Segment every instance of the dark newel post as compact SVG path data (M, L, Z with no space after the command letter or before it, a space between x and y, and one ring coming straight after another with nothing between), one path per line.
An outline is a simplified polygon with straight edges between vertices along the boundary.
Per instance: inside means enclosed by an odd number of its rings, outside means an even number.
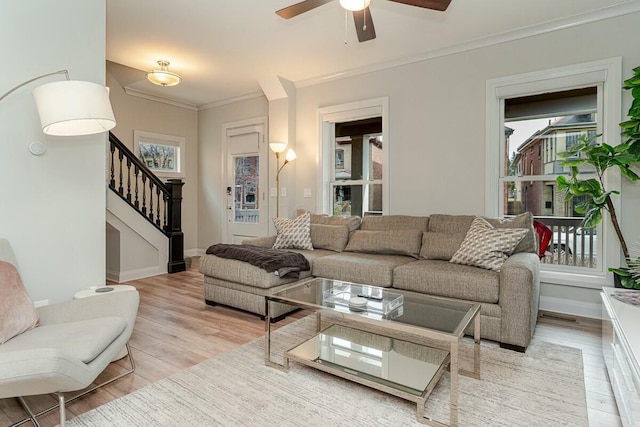
M185 184L179 179L171 179L167 181L167 186L170 191L170 196L167 208L168 215L167 234L169 238L169 254L168 273L174 273L186 270L186 264L184 258L184 236L181 227L181 218L182 186Z

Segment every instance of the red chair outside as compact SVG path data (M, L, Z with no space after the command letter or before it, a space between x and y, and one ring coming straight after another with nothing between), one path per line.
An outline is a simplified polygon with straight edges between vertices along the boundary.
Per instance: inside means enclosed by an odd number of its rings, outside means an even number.
M550 252L546 252L550 244L553 233L551 229L544 224L538 221L533 221L533 225L538 237L538 242L539 246L538 251L539 258L542 259L546 256L550 256L552 254Z

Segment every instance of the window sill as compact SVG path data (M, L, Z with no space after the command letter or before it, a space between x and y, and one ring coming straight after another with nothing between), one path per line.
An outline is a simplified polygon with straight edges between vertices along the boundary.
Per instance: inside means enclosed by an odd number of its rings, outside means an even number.
M596 272L586 273L574 271L562 271L546 269L541 269L540 276L541 283L545 283L562 285L593 289L600 289L605 286L612 286L610 276L608 273Z

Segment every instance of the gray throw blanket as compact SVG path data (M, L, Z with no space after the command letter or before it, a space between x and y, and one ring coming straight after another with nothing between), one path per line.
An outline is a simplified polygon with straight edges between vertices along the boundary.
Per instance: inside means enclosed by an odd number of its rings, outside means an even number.
M299 271L310 271L310 266L308 260L301 254L284 250L267 248L251 245L216 244L211 246L206 250L206 254L214 255L218 257L238 260L246 262L263 269L270 273L275 271L277 275L283 278L299 278Z

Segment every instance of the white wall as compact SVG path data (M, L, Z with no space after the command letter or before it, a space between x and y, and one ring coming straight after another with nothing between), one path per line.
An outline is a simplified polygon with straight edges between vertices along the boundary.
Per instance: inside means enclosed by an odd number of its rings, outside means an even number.
M0 234L10 240L16 254L25 286L33 300L54 302L70 299L77 290L105 284L105 188L106 134L81 137L52 137L43 135L31 90L46 82L62 80L64 76L54 76L31 84L18 90L0 103L0 198ZM35 76L67 68L72 79L105 83L105 0L63 0L3 0L0 15L0 49L5 64L0 81L0 94ZM43 142L48 149L44 155L37 157L30 154L26 146L33 141Z
M198 201L198 115L196 111L168 104L127 95L121 83L117 81L113 74L107 71L107 83L111 91L111 100L117 125L111 132L134 152L133 130L138 130L167 135L184 137L186 157L185 168L186 176L183 180L182 225L184 240L185 256L194 255L197 248L197 223ZM168 92L172 89L167 87Z
M198 245L201 254L211 245L222 241L222 227L226 212L226 196L224 192L224 169L222 149L223 140L222 131L224 124L268 115L268 103L265 97L259 97L250 100L221 106L200 111L198 115L199 150L198 163L199 187L198 218Z
M315 85L297 88L296 167L287 172L295 173L296 191L293 205L316 211L317 176L319 145L318 108L385 96L389 97L389 131L390 163L386 172L390 174L390 214L485 214L485 87L488 79L586 62L622 55L624 76L629 77L633 67L640 65L640 51L634 36L640 27L640 14L636 13L464 52L443 56L389 69ZM221 121L216 115L234 111L237 121L255 115L246 102L200 114L201 156L199 163L219 167L219 126ZM202 189L199 215L200 247L204 248L219 237L213 229L223 208L216 180L217 169L201 175ZM543 284L541 296L556 307L559 299L569 311L575 300L588 310L598 306L597 291ZM640 223L637 219L640 208L640 186L624 182L622 188L622 228L631 241L640 238ZM303 198L302 191L305 187L315 189L312 199ZM624 93L623 112L627 111L631 101L630 94ZM210 134L206 142L201 138Z

